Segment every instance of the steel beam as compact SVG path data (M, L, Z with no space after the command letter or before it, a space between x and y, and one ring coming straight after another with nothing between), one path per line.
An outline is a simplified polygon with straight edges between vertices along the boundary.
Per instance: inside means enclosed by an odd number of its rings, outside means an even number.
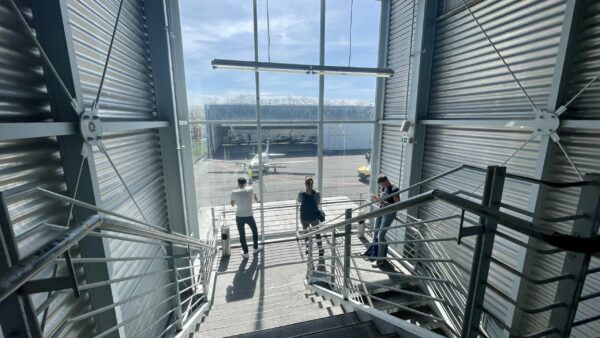
M132 122L124 121L118 122L102 122L103 133L112 133L132 131L152 129L159 129L169 127L170 123L167 121L130 121Z
M563 303L565 306L553 309L550 316L550 325L558 329L557 336L564 337L570 337L577 310L587 274L591 258L591 254L587 254L571 252L566 252L564 259L562 271L561 275L569 275L573 277L568 279L561 280L558 285L556 290L555 303ZM596 185L587 185L582 188L577 209L577 214L584 214L589 217L576 219L570 232L574 236L587 238L586 237L597 235L600 227L600 174L586 174L584 180L595 181Z
M371 177L378 177L380 170L380 165L382 142L383 142L382 135L383 126L379 122L383 121L384 112L385 98L386 78L376 78L375 110L375 122L373 134L371 162ZM387 63L389 36L390 14L391 0L381 0L379 32L378 55L377 67L387 67ZM378 189L376 180L371 179L369 183L369 187L372 194L376 194Z
M41 0L33 0L32 5L38 39L62 80L77 103L79 107L83 107L83 97L71 30L69 22L68 10L66 0L49 1ZM82 157L82 150L83 142L81 136L75 135L59 136L58 141L61 158L69 195L74 197L74 190L79 179L79 183L76 199L94 205L101 207L101 199L95 165L91 154L84 160L81 175L78 180L78 172ZM78 125L79 117L71 105L71 101L61 89L57 79L45 68L46 80L51 108L55 121L72 123ZM80 250L82 257L109 257L108 250L101 238L88 236L80 242ZM99 308L112 304L117 300L117 296L110 285L88 291L90 302L93 309ZM120 309L103 312L94 317L96 331L100 333L115 326L121 320ZM107 264L98 264L93 266L84 267L86 281L92 283L111 279ZM80 207L73 207L73 223L80 223L97 213ZM119 330L109 336L116 337L123 334L124 330Z
M32 123L0 123L0 141L16 140L21 139L33 138L52 137L68 135L72 135L76 133L74 123L64 122L36 122Z
M566 7L561 35L549 98L546 107L546 111L555 111L565 100L564 96L568 80L567 76L570 68L572 55L580 26L581 18L584 10L581 1L568 1ZM556 146L549 136L542 136L539 146L535 169L533 178L547 181L551 179L552 165L556 151ZM535 183L531 189L531 197L527 208L536 218L540 218L544 208L544 202L547 191L547 187ZM533 250L520 247L518 257L520 258L516 263L517 270L529 276L537 256ZM511 293L520 308L527 308L526 302L528 298L528 284L517 278ZM513 328L515 332L520 332L522 321L528 318L515 308L512 312L507 315L507 324ZM536 247L536 239L528 239L526 243L528 247ZM561 121L561 127L569 126L570 121Z
M478 337L479 329L483 312L483 306L487 281L491 260L495 234L497 226L497 222L491 218L485 217L480 217L480 224L484 229L477 237L473 254L473 258L471 270L471 277L469 283L469 290L467 298L461 336L465 338ZM506 167L490 166L488 169L485 182L482 205L490 210L499 211L501 202L505 179Z

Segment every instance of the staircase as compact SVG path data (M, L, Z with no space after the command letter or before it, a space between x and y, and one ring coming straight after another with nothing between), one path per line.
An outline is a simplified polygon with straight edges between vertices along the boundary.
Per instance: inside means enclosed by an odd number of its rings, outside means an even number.
M233 336L240 338L268 338L291 337L328 338L353 338L398 337L396 334L383 335L372 321L361 322L356 313L346 313L338 315L294 324L260 331Z
M234 248L231 257L219 257L217 274L212 307L195 327L195 331L190 337L225 337L237 335L252 334L256 331L263 332L276 328L280 330L305 330L307 323L323 320L323 327L340 328L345 323L351 325L358 324L354 321L350 321L345 317L337 318L338 315L344 315L344 311L339 307L307 290L303 282L306 274L306 263L303 246L294 241L266 245L263 251L245 260L240 256L241 250Z

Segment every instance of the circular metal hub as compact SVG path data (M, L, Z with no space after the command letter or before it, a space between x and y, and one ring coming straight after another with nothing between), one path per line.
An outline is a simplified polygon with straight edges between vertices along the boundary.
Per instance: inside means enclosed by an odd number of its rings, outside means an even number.
M560 125L560 121L558 116L557 116L552 112L542 111L537 113L537 115L534 121L534 131L542 135L550 135L557 131Z
M81 114L80 120L80 128L81 134L85 142L91 145L98 145L102 138L103 132L101 121L99 117L96 112L92 111L90 112L86 111Z

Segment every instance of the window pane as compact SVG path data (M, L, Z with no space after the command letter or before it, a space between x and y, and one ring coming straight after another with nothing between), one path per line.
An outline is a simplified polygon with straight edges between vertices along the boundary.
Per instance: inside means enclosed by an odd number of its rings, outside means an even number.
M330 124L325 124L324 131L324 162L323 195L326 197L342 197L352 199L356 199L367 198L369 191L370 169L370 152L373 134L373 124Z

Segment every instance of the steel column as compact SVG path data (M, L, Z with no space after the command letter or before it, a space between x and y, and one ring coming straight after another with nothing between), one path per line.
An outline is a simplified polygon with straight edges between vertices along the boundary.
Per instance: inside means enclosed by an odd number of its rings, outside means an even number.
M323 169L324 161L323 163L324 138L324 86L325 76L322 74L319 75L319 93L318 104L319 114L318 137L318 155L317 153L318 164L317 172L318 190L322 195L323 181ZM320 0L320 35L319 42L320 40L319 55L319 64L324 66L325 60L325 33L326 11L326 0Z
M586 254L570 252L566 251L561 275L569 274L574 278L565 279L560 281L557 287L555 301L566 305L552 310L550 318L550 325L557 328L559 332L556 336L563 337L570 337L572 327L585 281L591 258L591 254ZM571 234L578 237L588 237L597 235L600 227L600 174L585 174L585 181L592 181L597 184L591 185L587 185L582 188L577 209L577 214L586 214L588 217L575 220L572 229Z
M39 0L33 0L32 7L35 20L37 38L72 96L80 108L84 106L80 80L69 20L66 0L51 1ZM62 163L69 194L78 200L101 207L102 203L99 188L93 154L89 153L83 163L83 167L76 196L74 190L78 180L78 171L82 158L82 148L84 144L81 135L76 134L57 137ZM56 78L44 67L51 109L57 122L68 122L79 125L79 112L75 112L71 104L71 100L62 90ZM80 250L82 257L109 257L108 249L101 238L88 236L80 242ZM88 290L91 305L94 310L114 303L118 298L111 285ZM102 332L117 325L121 318L120 309L114 309L97 314L93 319L98 333ZM104 281L110 279L110 273L106 264L96 264L92 266L84 266L86 282L92 283ZM83 222L97 212L79 207L73 207L72 223ZM117 337L125 332L121 329L110 334L110 337Z
M260 75L258 71L255 71L255 89L256 95L255 100L256 108L257 130L257 150L259 162L259 169L258 173L259 181L260 222L261 228L261 242L265 243L264 222L264 184L263 180L264 168L262 154L262 132L261 117L260 94ZM258 46L258 30L257 7L257 0L253 0L253 16L254 58L257 63L259 61Z
M406 144L403 175L402 179L402 187L408 187L420 181L422 172L422 161L425 138L425 126L418 123L419 120L426 118L428 108L429 92L435 35L437 8L438 1L418 1L415 16L417 24L414 32L415 54L412 58L412 80L409 86L409 97L407 118L412 126L408 133L415 143ZM421 191L418 187L402 194L402 199L416 195ZM408 210L409 215L417 218L418 214L416 207Z
M495 234L497 225L496 221L486 217L480 217L480 226L482 226L482 232L478 235L473 252L473 258L471 270L471 277L469 283L469 290L467 298L461 337L477 337L483 312L483 304L485 296L486 284L490 266ZM490 166L487 171L483 196L482 205L494 211L499 211L502 197L506 171L506 167Z
M2 331L4 337L42 337L42 332L39 325L35 311L30 299L27 294L13 293L6 299L0 302L0 324ZM4 276L8 272L11 267L19 261L19 257L17 245L12 225L3 193L0 191L0 276Z
M189 233L187 222L187 212L182 169L182 148L179 142L179 120L177 114L177 103L175 99L174 77L172 72L171 47L170 43L171 29L168 20L164 1L150 1L145 4L145 13L148 22L153 23L147 26L152 68L156 109L159 119L169 121L169 127L160 129L159 134L161 149L162 163L165 179L165 185L168 209L169 227L171 231L186 235Z
M546 107L546 111L554 111L563 103L568 79L569 68L572 63L571 59L583 12L583 4L579 1L568 1L566 7L554 73L548 102ZM556 146L549 136L542 136L539 145L538 155L533 178L543 180L550 180ZM544 209L544 203L547 187L535 183L531 189L531 196L528 208L538 219ZM519 247L521 259L516 264L517 270L529 276L534 261L537 256L534 251ZM512 294L520 307L525 307L524 303L528 297L528 284L519 279L515 283ZM516 308L507 322L518 333L523 319L523 313ZM536 240L531 238L526 241L529 246L535 245Z
M184 150L182 156L184 190L187 208L187 213L188 235L199 239L199 221L198 219L194 170L194 161L192 153L193 148L189 123L181 123L189 119L184 63L182 37L179 7L179 0L166 1L167 9L167 20L171 31L170 38L172 70L174 85L174 91L176 103L176 113L179 118L180 123L179 144Z
M376 177L379 175L382 143L382 135L383 125L379 122L383 120L384 112L386 79L378 77L376 81L375 108L375 122L374 126L371 159L371 177ZM390 14L391 0L382 0L381 2L379 32L378 55L377 67L382 68L387 67L387 63L389 36ZM376 194L378 189L376 180L371 179L369 183L369 189L372 194Z

